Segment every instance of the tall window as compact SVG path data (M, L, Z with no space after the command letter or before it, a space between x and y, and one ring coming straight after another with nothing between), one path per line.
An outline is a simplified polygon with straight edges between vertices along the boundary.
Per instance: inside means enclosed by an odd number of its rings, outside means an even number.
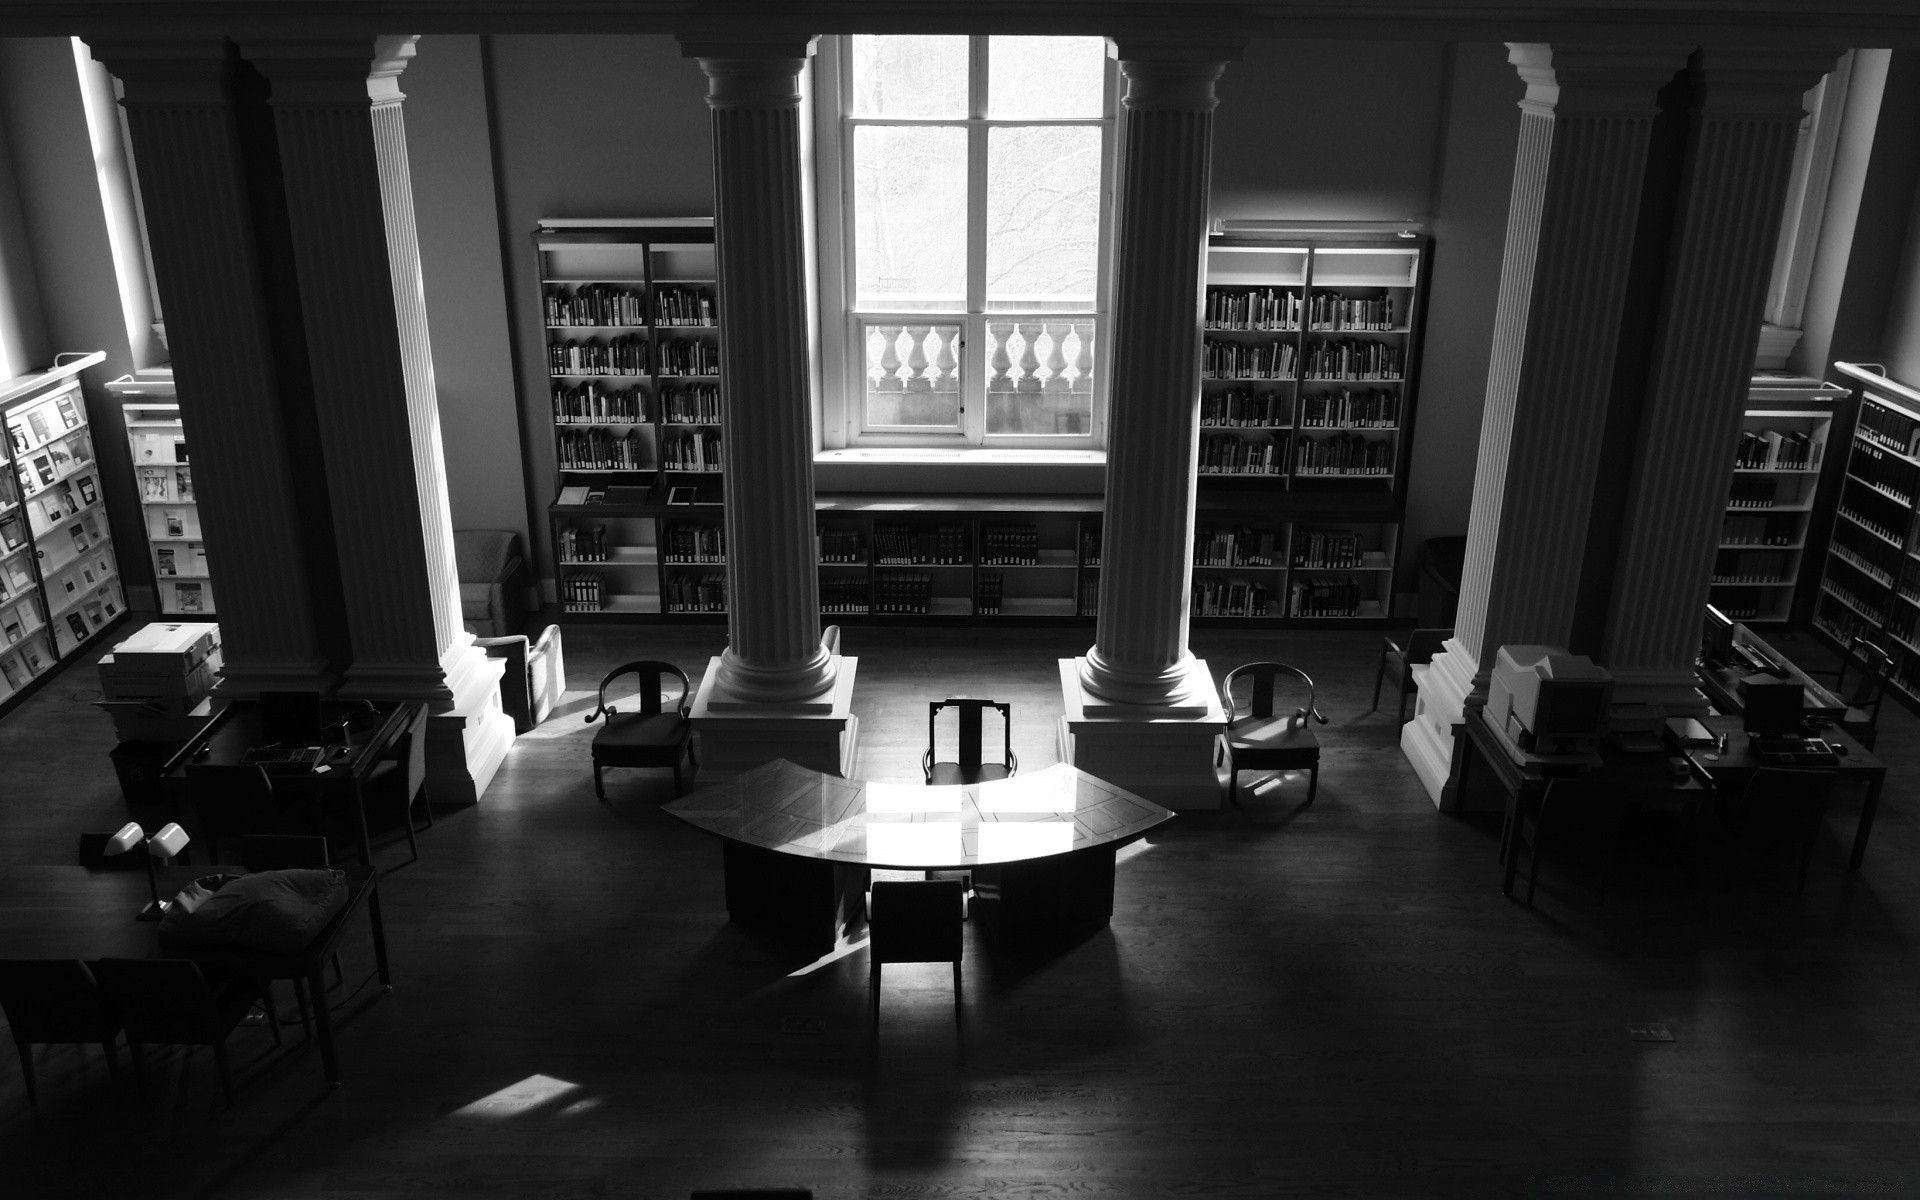
M848 440L869 443L1093 446L1097 441L1104 384L1098 365L1103 336L1112 85L1103 38L854 35L840 40L837 67L841 278L829 281L829 298L845 316L845 345L829 357L830 402L842 402Z

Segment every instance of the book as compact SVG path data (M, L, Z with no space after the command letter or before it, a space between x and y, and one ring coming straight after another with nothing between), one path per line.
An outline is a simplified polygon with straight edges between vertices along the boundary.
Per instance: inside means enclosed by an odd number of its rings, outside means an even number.
M58 398L57 404L58 414L66 429L77 428L81 423L81 418L74 404L73 397L69 395Z
M77 640L84 641L91 634L83 617L80 612L70 612L66 614L67 624Z
M183 501L190 501L194 499L194 490L190 470L183 468L175 470L174 474L176 498Z
M86 476L79 479L77 484L82 503L88 505L95 503L98 498L98 492L93 476Z
M588 487L576 485L561 487L556 503L562 505L580 505L585 503L590 489Z
M163 517L166 535L170 537L184 537L184 517L181 512L174 510L166 510Z
M156 573L162 576L176 576L177 572L174 549L170 547L156 548Z
M176 606L183 612L199 612L204 611L203 593L201 584L197 582L180 582L175 585L175 594Z

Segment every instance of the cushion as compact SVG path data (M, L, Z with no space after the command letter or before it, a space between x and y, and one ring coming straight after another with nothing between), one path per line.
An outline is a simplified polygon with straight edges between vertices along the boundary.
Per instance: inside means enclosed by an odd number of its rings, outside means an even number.
M463 583L459 585L460 589L463 620L486 620L490 615L490 602L493 585L488 583Z
M347 902L345 872L333 869L294 869L231 876L225 875L204 877L182 891L158 929L162 947L237 945L270 953L293 954L305 949Z
M516 557L517 534L512 531L496 530L460 530L453 533L457 576L463 585L471 582L490 583L503 578L512 559Z

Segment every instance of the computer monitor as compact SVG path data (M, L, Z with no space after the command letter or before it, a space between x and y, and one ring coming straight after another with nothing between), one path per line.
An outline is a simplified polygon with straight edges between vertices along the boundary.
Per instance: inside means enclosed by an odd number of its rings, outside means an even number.
M259 696L262 739L268 744L301 745L320 744L324 740L322 736L323 721L320 694L315 692L262 692Z
M1763 676L1753 676L1740 681L1743 727L1747 732L1761 736L1796 736L1803 731L1805 690L1798 681L1775 679Z
M1700 653L1703 660L1710 665L1727 666L1733 662L1736 626L1733 621L1713 605L1707 605L1705 612Z

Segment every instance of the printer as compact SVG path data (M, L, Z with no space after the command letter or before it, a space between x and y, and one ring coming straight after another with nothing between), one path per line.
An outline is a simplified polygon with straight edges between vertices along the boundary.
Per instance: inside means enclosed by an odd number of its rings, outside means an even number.
M1597 753L1601 735L1606 731L1613 690L1612 675L1584 656L1569 654L1562 646L1512 645L1500 647L1490 681L1485 718L1515 748L1535 756L1590 756Z

